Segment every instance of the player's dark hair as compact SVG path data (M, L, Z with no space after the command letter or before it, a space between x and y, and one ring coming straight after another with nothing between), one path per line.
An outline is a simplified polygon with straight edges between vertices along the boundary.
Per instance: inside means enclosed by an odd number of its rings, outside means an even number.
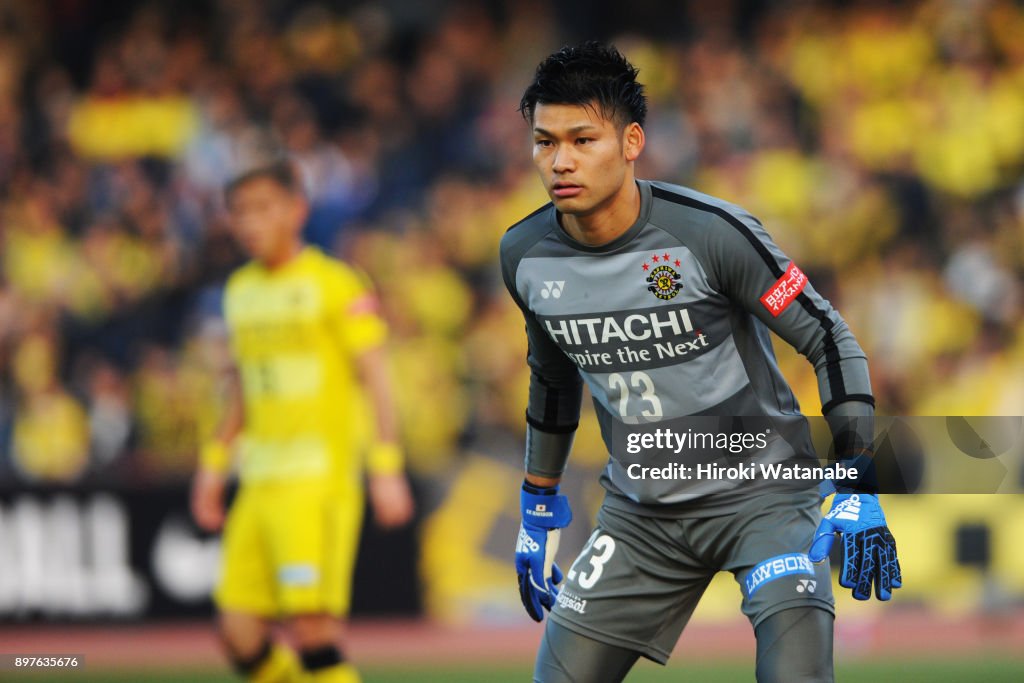
M301 178L293 164L286 160L279 160L264 165L252 168L231 179L225 186L224 191L225 200L229 205L234 194L239 188L256 179L267 179L277 184L288 192L294 194L304 194Z
M536 104L594 105L605 116L623 126L633 121L643 126L647 111L647 104L643 86L636 79L638 72L614 46L592 41L573 46L566 46L542 61L538 66L533 80L525 91L521 100L519 110L528 121L532 121Z

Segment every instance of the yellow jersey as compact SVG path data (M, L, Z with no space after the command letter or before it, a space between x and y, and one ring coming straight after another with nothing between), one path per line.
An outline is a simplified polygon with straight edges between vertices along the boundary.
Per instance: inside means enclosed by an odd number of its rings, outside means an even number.
M291 261L271 271L255 260L234 271L226 285L224 310L234 357L240 371L245 411L244 427L240 440L240 476L243 481L289 481L299 479L327 479L356 483L362 464L361 450L366 446L370 413L356 377L355 360L360 354L383 343L387 328L376 313L375 298L356 271L308 245Z

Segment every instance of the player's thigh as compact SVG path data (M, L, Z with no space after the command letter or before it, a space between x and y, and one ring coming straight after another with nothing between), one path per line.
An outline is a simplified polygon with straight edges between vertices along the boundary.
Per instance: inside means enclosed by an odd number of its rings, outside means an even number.
M296 485L281 489L277 494L273 514L267 521L280 615L323 614L339 616L347 612L350 602L351 580L362 517L362 497L339 494L336 490L314 485Z
M265 617L272 617L276 611L276 591L273 574L272 562L262 521L262 497L258 489L243 485L228 512L221 543L221 558L219 574L214 594L215 603L221 612L234 612Z
M802 606L779 611L764 619L755 630L757 645L756 674L758 683L831 683L833 679L833 615L826 610L815 607Z
M681 549L679 521L636 516L604 507L598 516L597 526L581 553L567 571L550 619L579 634L606 644L634 651L662 663L667 660L679 636L710 581L714 572Z
M820 499L814 491L802 493L767 494L748 503L719 528L719 533L727 542L729 550L724 568L732 572L741 589L743 597L742 609L755 628L766 618L779 611L796 607L814 607L834 615L834 604L829 563L813 564L807 554L820 518Z
M325 533L327 548L325 555L325 599L328 613L336 617L346 616L351 605L352 578L355 566L363 521L364 499L360 496L337 499L332 503L328 512L328 525Z
M601 642L576 633L553 621L548 620L536 660L533 683L617 683L623 679L639 657L639 652Z

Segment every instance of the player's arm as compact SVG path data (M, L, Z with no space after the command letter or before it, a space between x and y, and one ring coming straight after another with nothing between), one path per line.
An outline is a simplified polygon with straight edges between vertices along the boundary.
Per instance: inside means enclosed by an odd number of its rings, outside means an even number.
M543 620L543 609L552 609L557 595L556 585L562 580L562 573L554 561L560 538L560 530L570 524L572 517L567 497L559 493L559 484L568 459L579 420L582 383L577 369L543 331L532 314L524 311L529 344L528 363L532 367L526 421L525 475L520 496L522 519L516 546L516 566L521 598L529 615L536 621Z
M755 218L746 213L736 213L720 220L711 232L709 249L714 277L720 290L751 313L808 359L816 371L823 413L827 415L839 404L852 401L874 406L865 354L847 325L832 305L817 292L797 265L782 252Z
M384 346L387 334L386 324L378 312L378 301L364 277L343 264L334 264L324 270L322 282L334 313L333 322L342 354L351 359L359 381L369 400L374 418L370 444L366 456L369 496L375 520L383 528L392 528L407 523L413 515L414 504L404 470L404 457L400 447L387 360Z
M838 490L831 511L816 534L810 553L812 560L823 561L828 554L836 533L843 533L847 554L839 584L852 589L855 598L868 600L873 582L878 599L889 600L892 589L902 585L895 545L878 502L872 462L874 400L871 390L866 356L850 330L833 306L816 292L800 269L777 247L754 217L743 213L723 217L714 234L709 251L714 275L721 290L766 324L773 331L804 355L815 367L823 411L832 433L838 458L856 469L861 476L852 484Z
M398 439L397 422L384 348L378 345L363 351L356 357L356 366L359 378L370 399L375 417L375 438L370 448L367 458L370 497L377 523L384 528L393 528L406 523L411 519L414 510L413 501L404 472L404 461Z
M837 453L841 458L858 458L869 452L872 440L874 405L866 356L848 326L831 304L816 291L802 271L774 243L758 221L748 214L736 212L722 218L710 232L709 245L713 277L720 290L760 320L770 329L808 359L815 369L823 412L833 432Z
M531 370L526 422L525 474L520 497L522 521L517 540L515 561L521 599L529 615L536 621L543 620L543 610L553 608L562 573L553 561L559 545L560 529L568 526L572 518L567 498L559 493L558 487L568 459L579 420L582 391L582 382L577 368L543 330L539 322L521 299L514 285L514 276L503 252L502 272L509 292L524 314L529 351L527 360Z
M526 445L524 461L525 480L534 486L551 487L559 483L567 463L579 421L582 392L582 381L577 368L546 334L532 313L524 312L529 349L527 360L531 370L528 403L526 413Z
M191 508L194 519L201 528L210 532L219 530L223 524L225 515L225 491L231 463L231 452L233 443L242 430L244 422L244 405L240 377L237 367L232 364L224 369L225 401L222 417L213 436L201 446L197 470L193 479L191 494Z

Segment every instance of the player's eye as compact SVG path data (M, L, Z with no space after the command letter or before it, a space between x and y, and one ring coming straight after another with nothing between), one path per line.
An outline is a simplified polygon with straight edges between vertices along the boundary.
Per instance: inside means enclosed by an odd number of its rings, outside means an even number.
M577 138L576 143L579 144L588 144L593 142L594 140L593 138L583 137L579 137L581 138Z
M546 148L552 146L552 141L545 139L539 139L534 142L537 146Z

